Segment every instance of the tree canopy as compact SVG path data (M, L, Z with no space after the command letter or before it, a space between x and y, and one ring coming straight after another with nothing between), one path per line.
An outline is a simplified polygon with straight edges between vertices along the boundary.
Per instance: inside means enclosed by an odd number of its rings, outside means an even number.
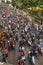
M12 0L12 4L13 6L17 6L19 8L23 8L28 7L26 8L34 6L36 7L37 6L43 5L43 0Z

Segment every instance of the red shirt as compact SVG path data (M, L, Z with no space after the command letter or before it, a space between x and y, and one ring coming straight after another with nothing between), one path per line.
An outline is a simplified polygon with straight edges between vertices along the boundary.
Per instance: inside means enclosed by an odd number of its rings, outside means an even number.
M18 65L23 65L23 62L19 60L18 63Z
M0 41L0 45L2 45L2 43L4 42Z

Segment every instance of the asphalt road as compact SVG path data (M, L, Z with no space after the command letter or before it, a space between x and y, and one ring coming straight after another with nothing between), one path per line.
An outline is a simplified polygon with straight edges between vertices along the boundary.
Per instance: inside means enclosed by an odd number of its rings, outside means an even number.
M18 51L19 43L17 42L15 50L10 51L7 59L7 62L14 65L17 65L18 53ZM27 57L27 51L28 53L27 49L28 49L25 45L25 51L26 49L25 53L26 57L26 64L24 65L29 65L27 64L31 65Z
M17 64L18 52L19 42L16 42L16 46L15 50L10 51L8 57L7 62L14 65L18 65ZM38 53L38 57L37 57L35 62L37 63L34 65L43 65L43 55L39 54ZM31 48L27 45L25 45L25 50L26 60L26 64L24 65L32 65L29 61L27 56L28 52L30 49Z
M7 62L14 65L17 65L18 53L19 41L16 41L16 45L15 49L10 51L8 55ZM25 48L25 52L26 60L26 64L24 65L32 65L29 60L27 56L28 53L31 47L29 47L26 43ZM36 62L35 60L36 64L34 65L43 65L43 54L42 56L39 52L38 57L36 57ZM20 39L20 34L18 32L19 37ZM37 43L37 40L35 40L35 43Z

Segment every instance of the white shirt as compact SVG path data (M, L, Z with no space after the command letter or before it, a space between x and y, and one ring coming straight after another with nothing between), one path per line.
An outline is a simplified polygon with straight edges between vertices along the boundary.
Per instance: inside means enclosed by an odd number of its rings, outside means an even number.
M22 47L22 50L24 50L24 47Z

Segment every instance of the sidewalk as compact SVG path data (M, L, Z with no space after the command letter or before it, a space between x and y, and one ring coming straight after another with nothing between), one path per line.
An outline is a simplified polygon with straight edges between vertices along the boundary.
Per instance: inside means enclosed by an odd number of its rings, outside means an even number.
M0 65L12 65L14 64L4 63L0 62Z
M2 53L1 51L0 54L0 60L1 62Z

